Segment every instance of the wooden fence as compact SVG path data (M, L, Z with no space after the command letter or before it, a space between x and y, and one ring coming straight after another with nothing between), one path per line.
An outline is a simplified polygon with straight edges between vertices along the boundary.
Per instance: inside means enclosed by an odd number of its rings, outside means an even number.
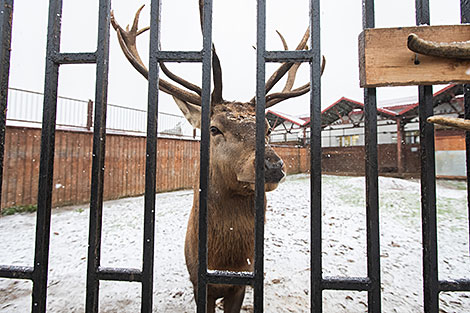
M37 201L41 129L14 127L7 127L6 133L3 185L1 209L19 206L35 205ZM86 203L90 200L90 192L92 154L92 133L87 131L68 131L58 130L56 134L56 142L52 206ZM145 185L145 137L108 134L106 138L106 147L104 197L107 200L140 195L144 193ZM156 191L160 192L192 188L199 161L199 142L192 140L158 138ZM322 148L322 173L349 175L363 175L365 166L364 158L365 154L363 146ZM309 172L310 156L308 148L289 146L275 146L274 148L286 164L288 174ZM397 173L396 145L379 145L379 172L384 173ZM403 145L405 175L419 172L418 145Z
M7 127L6 132L3 186L1 208L20 206L35 205L37 201L41 130L32 128ZM88 202L90 197L90 190L92 155L92 132L66 131L58 130L55 139L56 143L54 166L53 196L52 200L53 206L60 206ZM145 182L145 137L107 134L106 141L105 178L104 187L104 199L114 199L144 194ZM157 165L157 192L192 188L199 161L199 141L159 138L158 142ZM285 162L289 174L308 171L308 150L303 148L287 147L275 147Z

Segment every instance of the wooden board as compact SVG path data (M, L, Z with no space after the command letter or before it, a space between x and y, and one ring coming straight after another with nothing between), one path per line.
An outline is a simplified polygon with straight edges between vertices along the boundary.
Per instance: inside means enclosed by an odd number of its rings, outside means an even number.
M359 52L360 86L364 88L369 87L419 85L425 85L455 83L470 83L470 60L448 59L417 54L409 50L407 46L407 38L411 32L426 40L451 42L470 41L470 24L465 25L433 26L421 26L401 28L373 29L366 29L359 35ZM419 64L414 64L417 55Z

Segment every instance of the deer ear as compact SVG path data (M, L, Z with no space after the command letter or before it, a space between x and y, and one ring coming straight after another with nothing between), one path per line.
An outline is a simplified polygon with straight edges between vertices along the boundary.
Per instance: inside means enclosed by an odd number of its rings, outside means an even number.
M199 106L191 104L178 98L174 96L173 97L173 98L176 103L183 114L190 124L195 128L200 128L201 126L201 109Z

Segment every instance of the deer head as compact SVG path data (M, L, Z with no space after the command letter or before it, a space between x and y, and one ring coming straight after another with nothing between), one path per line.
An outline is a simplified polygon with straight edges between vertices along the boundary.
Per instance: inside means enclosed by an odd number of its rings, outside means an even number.
M222 94L222 73L219 59L214 47L212 61L214 86L211 98L211 104L210 131L211 135L210 154L210 165L211 177L218 175L224 178L225 188L240 193L250 192L254 191L255 172L254 168L255 148L255 97L246 102L230 101L224 100ZM160 63L160 67L167 77L184 88L178 87L163 79L159 78L159 90L171 95L185 117L194 128L200 128L201 122L201 88L174 74L166 67L164 63ZM284 100L302 95L310 91L310 83L293 89L296 73L300 63L287 62L281 64L266 83L266 107L268 108ZM139 30L138 25L140 13L144 6L137 10L132 27L124 29L118 24L112 12L111 15L111 23L116 31L120 46L126 57L138 72L148 79L148 71L141 59L137 50L136 37L150 28L148 27ZM278 184L285 176L285 167L283 162L267 142L270 131L269 125L266 121L265 170L266 191L270 191L276 188ZM274 86L287 73L288 78L282 92L268 94ZM295 50L305 49L309 35L308 29ZM278 33L286 50L288 49L285 39ZM201 13L203 1L199 1ZM323 58L322 73L325 63Z

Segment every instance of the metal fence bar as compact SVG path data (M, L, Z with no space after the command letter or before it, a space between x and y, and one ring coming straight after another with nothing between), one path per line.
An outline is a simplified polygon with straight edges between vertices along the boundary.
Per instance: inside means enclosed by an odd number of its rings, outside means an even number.
M264 185L265 177L264 165L265 155L265 108L266 104L265 95L265 84L266 62L265 58L266 50L266 0L257 0L257 45L256 54L257 58L256 89L256 141L255 164L256 171L255 182L255 233L254 246L255 250L254 257L254 313L262 313L264 309L264 217L265 189Z
M58 63L59 64L92 64L96 63L97 59L97 57L96 53L59 53L53 56L54 62Z
M466 145L466 161L467 183L467 204L468 208L469 228L469 256L470 254L470 132L466 130L466 135L465 139ZM463 86L464 94L464 119L470 119L470 84L466 84ZM470 23L470 0L460 0L461 10L461 23Z
M433 115L433 101L432 86L419 86L419 113L420 135L421 177L421 195L422 217L423 255L424 304L424 310L428 313L437 313L439 309L438 261L437 256L436 194L435 173L434 126L426 121L428 117ZM416 0L416 25L430 25L429 0Z
M0 277L4 278L19 279L28 279L32 281L34 268L33 267L25 266L8 266L0 265Z
M199 204L199 227L198 250L198 271L197 294L197 313L205 313L207 304L207 262L208 252L207 251L208 199L209 177L210 137L209 129L210 125L211 78L212 58L212 16L213 0L203 0L202 25L203 38L202 61L202 90L201 135L200 158L200 181Z
M53 61L53 56L59 53L61 32L62 0L50 0L49 5L49 15L46 60L46 72L44 92L43 123L42 121L41 145L37 211L36 238L33 279L32 312L46 312L46 307L48 267L51 212L51 207L55 142L55 136L58 82L59 65Z
M310 261L311 265L311 312L322 313L322 292L324 288L322 278L322 209L321 178L322 171L321 164L321 157L322 153L321 148L321 68L320 61L321 57L320 34L320 0L310 0L310 43L312 51L310 55L313 58L310 64L310 82L311 86L310 99L310 119L312 122L310 126L311 139L310 142L310 165L311 173L310 177L311 217L310 225L311 239L311 257Z
M439 290L442 291L449 291L456 292L454 291L465 292L470 292L470 279L458 279L456 280L445 280L439 281Z
M143 276L142 271L138 269L120 268L111 268L99 267L97 272L97 276L99 280L117 281L138 282L143 282Z
M326 277L323 279L322 288L325 290L344 290L365 291L369 291L371 286L371 280L368 278L364 278L360 277L356 278L352 277L347 278L341 277L335 278L337 277Z
M186 62L201 62L202 57L202 53L199 51L157 51L155 57L162 62L179 62L177 63Z
M88 256L87 273L86 312L98 312L99 296L99 282L98 273L100 264L101 248L102 216L105 151L106 127L107 98L109 54L110 18L111 0L100 0L99 5L98 39L96 55L97 60L96 67L95 110L93 145L91 188L90 207L89 238Z
M156 199L155 201L156 187L157 144L158 102L159 99L158 84L159 77L158 54L149 53L148 99L147 122L146 159L145 177L144 216L143 260L142 271L142 291L141 312L151 313L153 306L153 285L155 221ZM161 19L160 14L161 0L153 0L151 4L150 33L150 51L159 51L160 33L160 23Z
M364 93L365 137L366 165L366 211L367 245L367 270L370 281L370 287L368 291L368 312L381 312L381 288L380 265L380 242L379 219L378 169L377 132L377 109L376 88L365 88ZM375 28L375 9L373 0L363 0L363 28Z
M13 0L0 0L0 42L1 46L0 55L0 202L1 200L1 193L3 181L3 167L4 155L5 133L6 117L8 97L8 87L9 81L10 61L11 39L12 28L13 8Z

